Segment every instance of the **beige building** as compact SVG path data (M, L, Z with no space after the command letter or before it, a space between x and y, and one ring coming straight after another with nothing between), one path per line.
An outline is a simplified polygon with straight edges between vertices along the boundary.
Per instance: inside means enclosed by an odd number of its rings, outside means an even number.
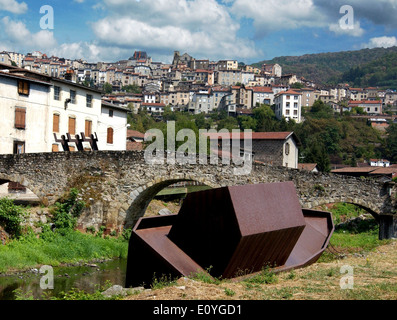
M238 61L234 60L220 60L219 62L218 60L217 69L219 71L236 70L238 70Z

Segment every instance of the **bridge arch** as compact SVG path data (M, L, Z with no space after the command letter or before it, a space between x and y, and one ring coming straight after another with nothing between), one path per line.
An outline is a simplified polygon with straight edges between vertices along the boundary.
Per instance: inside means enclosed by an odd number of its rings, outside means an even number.
M346 197L340 197L336 199L334 198L326 197L324 198L320 198L316 200L311 202L307 202L302 204L302 207L306 209L311 209L324 205L338 203L345 203L352 204L363 209L369 213L374 217L378 223L380 219L380 215L379 208L372 204L367 202L362 199L354 199Z
M150 203L159 192L165 188L169 186L179 182L196 181L204 184L212 188L218 188L222 186L219 184L204 178L192 175L182 176L175 175L170 177L156 179L144 185L137 188L131 192L128 203L129 207L127 211L125 222L125 228L133 227L138 220L145 215L145 213Z

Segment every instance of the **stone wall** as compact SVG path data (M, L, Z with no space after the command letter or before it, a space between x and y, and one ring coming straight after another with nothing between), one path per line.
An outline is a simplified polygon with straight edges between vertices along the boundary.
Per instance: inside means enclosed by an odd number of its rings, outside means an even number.
M388 187L374 180L303 171L268 165L254 164L250 175L235 175L235 165L198 165L171 165L167 164L150 165L145 162L143 152L122 152L101 151L95 152L29 154L0 156L0 180L8 180L21 183L35 193L45 205L52 205L66 192L73 187L81 189L81 197L88 205L79 222L81 228L105 226L113 230L121 230L124 226L132 227L137 220L143 216L149 203L160 190L176 182L194 180L213 187L290 181L294 182L303 208L313 208L322 204L338 202L351 202L368 210L375 216L395 213L395 204L391 200Z

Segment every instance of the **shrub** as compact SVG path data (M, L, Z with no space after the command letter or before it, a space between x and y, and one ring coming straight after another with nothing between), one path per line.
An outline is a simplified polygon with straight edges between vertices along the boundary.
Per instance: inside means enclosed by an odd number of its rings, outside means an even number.
M22 233L22 227L21 225L27 215L27 214L23 208L14 204L14 201L8 198L0 199L0 225L2 225L6 232L10 234L12 237L19 238Z
M55 227L60 230L73 230L76 226L78 217L80 216L85 206L84 202L77 199L79 192L79 190L72 188L66 198L55 204L55 208L53 212L53 222Z

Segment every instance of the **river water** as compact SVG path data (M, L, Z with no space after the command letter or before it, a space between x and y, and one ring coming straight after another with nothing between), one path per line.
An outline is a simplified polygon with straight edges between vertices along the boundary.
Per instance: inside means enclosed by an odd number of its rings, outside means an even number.
M33 296L34 299L49 299L52 297L58 297L62 296L62 292L68 292L72 289L84 290L87 293L92 293L106 285L110 282L113 285L119 285L124 286L125 282L127 259L121 259L104 262L104 263L85 264L81 266L67 267L53 267L54 281L54 289L43 290L40 286L40 280L46 274L40 274L36 268L31 271L17 274L10 276L4 276L0 275L0 300L15 300L18 296L29 297ZM20 295L14 291L18 289Z

